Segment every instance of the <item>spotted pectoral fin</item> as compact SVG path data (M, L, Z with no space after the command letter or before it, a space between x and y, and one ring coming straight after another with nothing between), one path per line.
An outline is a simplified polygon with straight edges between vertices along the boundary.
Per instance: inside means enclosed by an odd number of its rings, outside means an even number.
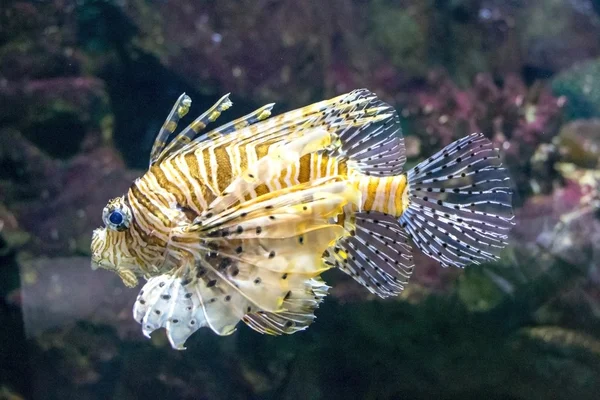
M220 294L215 301L229 308L228 312L244 321L254 329L268 333L290 333L305 328L314 318L314 311L326 293L326 288L317 276L328 268L323 262L322 255L325 250L347 233L343 227L330 221L342 212L345 206L357 200L357 190L338 176L272 193L244 202L233 208L200 221L179 232L172 242L172 246L177 246L191 254L197 254L195 277Z
M281 270L267 268L261 261L274 261L269 255L233 259L227 248L217 256L209 253L205 259L197 261L197 265L191 270L191 278L182 278L167 274L150 279L140 293L134 307L134 317L142 326L143 332L148 338L154 330L165 328L169 341L174 349L183 349L188 338L201 327L208 327L219 335L231 335L240 320L259 332L271 334L292 333L306 328L314 319L314 312L326 295L328 287L316 276L323 270L320 256L316 256L310 246L304 251L278 256ZM326 244L317 250L322 252Z
M319 278L312 278L304 281L303 286L294 291L288 291L286 296L282 304L282 310L276 312L260 311L246 315L243 320L248 326L258 332L272 335L291 334L305 329L314 321L315 317L314 313L327 294L329 287Z
M214 278L207 280L175 277L169 273L150 279L140 292L133 309L134 318L142 325L143 332L148 338L153 331L165 327L168 339L174 349L184 349L184 343L195 331L202 327L209 327L216 333L220 335L227 335L232 333L240 319L244 315L239 304L233 306L224 304L225 296L214 283Z
M341 238L326 254L326 261L331 265L335 265L353 278L373 293L383 297L396 295L402 291L409 280L414 266L412 251L408 237L395 218L389 215L377 212L362 212L354 214L353 218L354 230L353 235Z
M199 263L197 272L207 285L211 285L222 294L216 301L233 309L235 314L241 317L250 327L263 333L291 333L305 328L313 321L315 310L327 293L327 287L318 276L322 272L327 268L322 261L321 254L328 245L339 237L340 231L326 227L306 233L305 248L300 245L297 237L278 239L246 239L232 243L236 248L221 242L217 252L211 253Z
M212 285L215 291L222 295L216 297L215 303L221 307L220 312L237 316L237 321L241 319L252 328L262 333L280 334L293 332L304 329L314 320L314 312L325 296L328 288L317 275L323 271L321 258L313 255L302 259L305 264L296 271L297 262L295 256L288 259L280 258L284 264L281 267L284 271L277 271L265 268L257 257L251 262L246 261L246 256L228 263L228 267L221 269L216 273L208 267L208 263L203 263L199 270L205 285ZM300 258L307 255L301 253ZM270 258L265 256L265 261ZM316 272L306 272L311 270Z
M339 214L348 202L344 189L338 182L336 190L328 191L326 184L317 190L308 190L302 194L294 193L270 198L246 208L244 202L240 207L241 212L231 219L224 219L217 229L212 230L211 243L220 257L227 257L227 269L219 272L225 280L239 290L240 294L251 302L253 310L244 316L243 321L252 328L262 333L274 334L291 333L305 329L314 319L314 312L327 293L327 286L317 277L328 268L323 262L322 255L326 248L347 233L343 227L329 221L330 216Z
M285 311L285 301L291 298L295 301L308 295L311 303L313 299L310 282L328 268L322 261L322 254L329 245L337 241L344 232L343 226L335 225L324 225L318 228L293 236L278 238L246 236L242 239L219 239L212 242L210 246L214 251L208 253L204 260L199 260L198 275L217 275L215 285L227 290L231 289L231 296L238 295L246 299L251 311L274 312Z

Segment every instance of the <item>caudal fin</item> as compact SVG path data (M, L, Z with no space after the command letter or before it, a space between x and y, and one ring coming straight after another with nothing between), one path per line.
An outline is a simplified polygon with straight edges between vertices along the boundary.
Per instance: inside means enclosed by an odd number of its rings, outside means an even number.
M502 167L499 152L488 139L478 132L452 143L408 172L408 207L399 220L402 227L408 232L416 246L427 255L437 260L444 266L452 266L463 267L469 264L477 264L496 259L499 251L507 245L508 232L513 224L514 216L511 203L512 192L507 171Z

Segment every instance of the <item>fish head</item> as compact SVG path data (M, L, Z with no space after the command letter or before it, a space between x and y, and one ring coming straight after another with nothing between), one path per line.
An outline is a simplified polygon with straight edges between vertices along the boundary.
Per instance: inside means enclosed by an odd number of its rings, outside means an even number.
M136 265L136 259L129 250L131 235L126 235L132 221L132 214L123 197L119 197L109 201L107 205L103 210L102 218L105 226L94 230L93 232L91 245L92 261L92 269L103 268L117 273L121 278L126 286L133 287L139 283L135 271L139 269Z

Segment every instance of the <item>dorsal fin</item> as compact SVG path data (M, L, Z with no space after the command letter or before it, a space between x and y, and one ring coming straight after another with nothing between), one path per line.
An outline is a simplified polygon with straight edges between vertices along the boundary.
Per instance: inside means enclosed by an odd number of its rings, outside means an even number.
M183 130L171 141L168 140L169 136L174 133L180 120L188 113L191 106L191 98L184 93L179 97L158 134L155 140L151 153L150 162L150 166L183 148L193 140L198 143L231 133L235 131L249 126L270 117L274 103L267 104L248 114L226 124L216 128L205 134L199 135L207 126L209 123L213 122L220 116L222 112L230 108L233 104L229 98L229 94L224 95L212 106L198 117Z
M150 165L162 160L168 156L174 156L183 151L193 151L206 146L215 146L272 142L302 136L303 132L315 128L322 128L338 137L340 145L332 155L349 160L352 167L364 173L385 176L395 175L401 172L406 158L397 112L392 107L377 98L375 94L365 89L358 89L346 94L285 113L267 121L263 121L271 115L273 104L268 104L251 113L202 135L198 135L211 122L232 105L228 94L224 96L180 133L167 145L167 138L175 131L178 122L189 110L192 101L186 94L180 96L156 138L151 154ZM227 135L236 132L234 136Z
M233 104L229 98L229 94L226 94L219 99L216 103L198 117L175 137L161 153L159 156L159 161L168 155L184 147L197 137L198 134L206 128L208 124L215 121L220 116L222 112L228 110Z
M150 155L150 166L156 163L163 151L163 150L167 143L169 136L174 133L181 118L183 118L189 111L191 104L191 98L184 93L176 101L171 111L168 115L155 140Z
M232 103L229 99L229 94L222 97L211 107L197 118L172 140L168 143L169 136L174 133L180 120L188 113L192 102L191 98L184 93L177 100L156 138L151 152L150 161L150 166L160 161L170 154L190 143L199 132L205 129L208 123L213 122L221 115L221 113L231 107Z
M397 114L393 108L380 100L372 93L364 88L334 98L316 103L261 121L256 117L261 109L245 118L253 123L241 128L235 128L245 124L227 124L195 139L177 152L170 153L169 156L176 156L182 152L191 152L201 150L207 147L234 146L272 144L300 137L316 129L325 130L337 139L339 146L332 147L331 155L350 160L355 168L362 172L383 175L392 175L400 172L405 161L403 141L401 137ZM226 136L220 133L235 133Z
M190 152L202 149L209 146L239 146L252 144L257 145L264 143L275 143L282 140L290 140L302 136L309 129L327 126L323 114L327 111L335 111L341 104L341 100L346 96L340 96L333 99L327 100L298 109L261 121L256 118L256 123L235 129L235 125L242 126L244 124L227 124L195 139L180 152ZM235 134L219 134L222 131ZM267 105L268 111L271 105Z
M394 108L377 98L376 95L365 89L352 91L349 96L353 96L353 101L360 101L362 105L361 112L356 112L346 124L340 126L337 132L341 146L333 155L349 160L349 165L367 175L394 176L401 173L406 159L404 142L401 133L399 118Z
M274 107L275 103L270 103L242 117L216 128L209 132L196 138L195 141L200 142L211 139L218 138L219 136L228 134L249 126L266 119L271 115L272 108Z

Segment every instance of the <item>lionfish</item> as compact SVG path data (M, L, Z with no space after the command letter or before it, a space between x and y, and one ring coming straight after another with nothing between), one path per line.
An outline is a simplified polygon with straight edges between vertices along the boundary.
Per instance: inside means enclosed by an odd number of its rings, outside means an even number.
M191 99L184 93L176 102L152 147L148 172L134 182L124 196L110 200L101 215L105 226L92 232L92 268L102 267L117 272L127 287L137 286L139 277L147 280L135 302L133 313L146 336L163 326L173 348L182 350L187 339L201 327L208 327L219 335L231 334L240 320L258 332L275 335L290 334L308 327L329 288L319 276L330 268L340 269L373 293L382 297L398 295L406 286L414 268L412 245L444 266L463 267L495 260L506 242L513 218L509 178L496 148L479 132L454 142L407 172L403 172L406 156L397 111L364 88L270 118L273 103L207 133L200 133L232 104L227 94L171 140L180 119L190 111Z

